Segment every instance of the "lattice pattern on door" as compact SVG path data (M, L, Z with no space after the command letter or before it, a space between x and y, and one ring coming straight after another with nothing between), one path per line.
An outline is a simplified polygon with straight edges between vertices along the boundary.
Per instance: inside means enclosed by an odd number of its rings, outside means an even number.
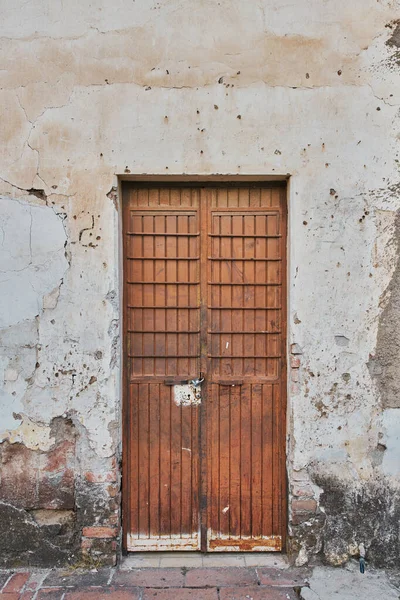
M124 207L124 278L125 368L127 387L125 422L125 516L127 547L132 550L180 549L237 550L279 550L284 546L286 505L285 478L285 318L286 220L283 188L262 186L180 187L132 187L125 188ZM176 389L180 382L197 377L204 374L201 403L178 403Z

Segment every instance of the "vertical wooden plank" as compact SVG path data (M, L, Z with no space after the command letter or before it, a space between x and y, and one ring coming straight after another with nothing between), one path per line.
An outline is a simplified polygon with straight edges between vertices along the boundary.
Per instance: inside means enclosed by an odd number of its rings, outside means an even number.
M180 515L180 522L179 526L182 536L190 536L192 532L192 514L193 502L192 491L194 491L193 485L192 466L192 461L198 458L195 456L192 441L192 433L193 407L181 407L181 448L180 471L181 486L180 495L180 504L181 508Z
M235 537L240 536L241 524L241 455L243 442L241 429L242 421L242 412L241 408L242 392L242 386L229 386L229 397L230 405L229 409L230 417L230 429L229 433L230 455L230 502L229 506L230 526L230 536Z
M177 406L173 399L173 391L171 394L172 399L171 404L171 510L171 534L181 535L182 507L182 479L181 481L182 472L181 468L182 462L183 445L182 440L182 412L190 412L190 406Z
M171 396L174 388L160 385L160 430L159 434L160 438L160 527L160 535L166 536L171 534L171 400Z
M241 403L240 408L240 465L240 537L250 537L252 533L252 508L251 504L252 496L252 435L252 384L248 383L240 387L240 399Z
M149 473L150 465L149 442L149 417L150 409L149 388L148 384L140 384L138 398L138 437L139 441L138 446L138 473L139 479L138 502L139 538L150 538L149 519L149 500L150 496Z
M262 384L262 421L263 425L262 434L262 505L261 509L262 513L262 534L266 536L272 535L273 527L272 507L273 499L273 480L274 476L273 463L273 400L272 396L274 387L270 384Z
M127 533L134 532L138 538L139 528L139 515L138 511L139 503L139 436L138 429L139 425L138 404L139 388L138 384L131 384L129 387L129 394L130 422L131 426L130 430L126 432L127 437L126 440L129 445L129 471L127 472L129 484L129 529Z
M221 515L226 515L225 505L221 507L221 496L220 491L221 487L220 474L220 455L219 451L220 445L220 438L219 434L220 422L220 413L219 386L215 384L209 384L208 389L208 417L209 445L208 449L209 455L208 467L209 471L209 479L208 512L209 527L214 532L221 532L221 527L220 523Z
M150 483L149 506L149 523L150 537L158 537L160 530L160 513L159 509L160 505L160 453L161 453L159 432L161 423L160 418L160 383L149 384L149 434L150 440L149 447L149 479Z
M216 385L215 387L218 394L219 404L219 428L218 432L219 454L219 467L220 471L219 476L219 532L222 536L226 536L230 537L231 529L230 523L231 519L230 515L232 502L230 494L231 484L230 480L231 472L230 465L231 459L230 452L231 448L230 441L230 435L231 431L230 422L230 386L220 386Z
M251 414L250 418L251 422L251 433L250 437L251 443L251 530L250 535L256 538L262 536L262 512L263 510L262 501L262 435L264 425L262 407L262 387L260 383L256 383L251 386Z
M272 386L272 402L273 406L272 411L272 436L273 440L272 465L272 482L273 488L272 511L272 529L274 535L279 535L281 532L281 522L282 516L281 512L282 502L281 496L282 488L281 486L280 459L281 448L280 423L281 412L280 407L280 387L279 383Z

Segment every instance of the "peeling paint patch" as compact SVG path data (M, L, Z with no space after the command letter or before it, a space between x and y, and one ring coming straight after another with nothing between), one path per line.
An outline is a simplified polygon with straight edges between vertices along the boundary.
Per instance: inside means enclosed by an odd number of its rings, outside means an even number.
M191 384L185 384L181 385L174 385L173 393L174 397L174 401L177 406L195 406L201 404L201 394L200 389L196 387Z
M377 383L383 407L388 408L400 408L400 372L399 368L400 360L400 210L396 215L393 243L396 249L396 262L392 277L383 297L384 308L380 316L375 355L370 357L368 365L371 374Z

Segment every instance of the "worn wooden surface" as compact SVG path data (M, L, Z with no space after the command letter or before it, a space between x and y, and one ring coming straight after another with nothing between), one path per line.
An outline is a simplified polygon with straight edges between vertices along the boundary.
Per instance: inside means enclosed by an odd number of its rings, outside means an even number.
M286 518L285 463L286 223L285 190L281 186L151 187L129 185L124 188L124 241L125 409L125 512L128 549L201 549L211 551L244 550L281 550L285 540ZM178 403L171 383L194 379L202 374L205 378L201 392L201 403Z

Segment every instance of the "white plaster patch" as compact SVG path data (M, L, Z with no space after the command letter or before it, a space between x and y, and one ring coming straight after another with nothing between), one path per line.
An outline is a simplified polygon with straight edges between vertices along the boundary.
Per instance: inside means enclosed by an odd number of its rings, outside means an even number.
M199 389L194 386L190 384L184 384L182 385L174 385L174 389L173 391L174 397L174 401L177 406L182 406L201 405L201 393Z
M40 206L0 196L0 226L1 236L0 259L0 328L8 327L21 321L33 318L41 312L43 297L58 285L68 267L68 262L64 255L64 245L66 241L66 235L60 218L48 206Z
M382 415L382 421L384 436L381 441L385 444L386 448L382 462L382 470L385 475L396 477L400 477L400 462L399 458L400 440L400 409L396 408L391 408L384 411Z

